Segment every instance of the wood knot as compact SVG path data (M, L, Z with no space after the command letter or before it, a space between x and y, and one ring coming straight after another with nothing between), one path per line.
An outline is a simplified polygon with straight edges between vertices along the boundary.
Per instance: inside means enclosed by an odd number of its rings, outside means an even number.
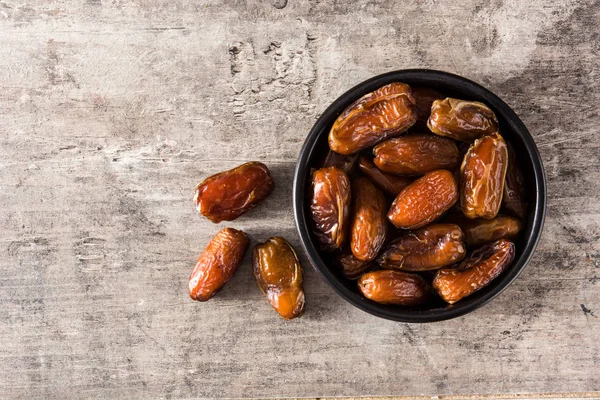
M272 0L271 3L276 9L281 9L285 8L287 4L287 0Z

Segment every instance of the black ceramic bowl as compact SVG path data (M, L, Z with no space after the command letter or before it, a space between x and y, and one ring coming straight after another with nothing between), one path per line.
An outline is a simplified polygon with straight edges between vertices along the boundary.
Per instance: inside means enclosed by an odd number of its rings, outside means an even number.
M379 317L404 322L430 322L444 320L464 315L484 305L498 295L521 273L531 258L541 234L546 208L546 182L541 159L530 133L512 109L497 96L483 87L465 78L440 71L418 69L394 71L374 77L357 85L339 97L325 110L308 135L300 153L294 176L293 201L295 219L302 244L309 260L315 268L339 295L358 308ZM528 214L521 237L516 243L516 256L511 266L486 287L450 306L441 300L423 307L405 307L379 304L364 298L358 291L356 281L346 280L319 250L317 241L311 231L311 218L309 209L311 169L318 167L328 149L328 133L334 121L345 108L358 98L390 82L402 82L410 85L434 88L450 97L483 102L493 110L499 119L501 134L514 148L525 176L528 205Z

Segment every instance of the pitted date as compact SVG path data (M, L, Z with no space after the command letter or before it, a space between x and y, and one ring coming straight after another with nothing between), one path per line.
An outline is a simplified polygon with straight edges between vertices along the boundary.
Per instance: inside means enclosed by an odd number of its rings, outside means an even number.
M351 197L351 190L350 181L347 175L341 170L335 167L328 167L317 170L313 173L312 182L312 196L310 205L313 223L313 230L321 245L323 251L333 251L341 248L347 239L350 221L349 220Z
M385 172L402 175L422 175L428 172L440 169L446 169L453 170L460 162L460 156L458 148L454 140L430 134L414 134L387 140L381 143L374 148L373 152L375 156L374 161L375 165L381 170Z
M454 224L432 224L420 229L406 233L397 239L391 242L377 260L380 266L385 269L397 269L409 271L425 271L438 269L458 262L465 257L466 251L463 239L464 235L459 226Z
M231 221L253 208L273 191L274 183L268 168L260 162L248 162L233 169L208 177L196 187L194 201L199 213L215 223L223 221Z
M476 247L486 243L495 241L504 238L512 241L516 239L522 228L521 222L515 217L503 215L499 215L494 218L488 220L479 218L475 219L461 218L455 218L454 220L463 230L465 237L465 242L468 247Z
M255 246L252 254L253 270L259 287L275 310L285 319L292 319L301 316L304 311L305 303L305 297L303 287L303 271L297 256L293 248L283 237L272 237L264 243Z
M515 255L515 245L511 242L505 239L501 239L495 242L487 244L474 251L466 258L461 263L457 268L442 269L437 272L433 281L433 287L444 301L452 304L488 285L494 279L500 275L510 264L513 260Z
M378 169L373 162L368 157L363 156L360 157L358 165L361 172L380 188L390 195L395 197L406 187L413 181L411 178L385 173Z
M374 265L374 261L362 261L356 258L352 252L352 251L348 249L339 254L335 257L335 261L337 265L346 279L355 280L359 278L363 273L369 269Z
M452 173L446 170L438 170L429 173L418 179L408 186L397 196L388 212L387 216L391 223L398 228L407 229L414 229L422 227L428 224L440 216L451 207L458 199L458 186Z
M492 134L498 131L498 121L496 116L490 108L484 104L479 102L462 100L453 98L447 98L442 100L435 100L432 105L431 109L431 113L427 124L430 130L436 134L449 137L461 141L470 142L487 134Z
M387 202L382 192L373 185L367 178L359 177L352 181L353 217L350 246L352 252L357 259L363 261L369 261L374 259L377 255L385 242L387 231L387 222L386 218L387 206Z
M194 300L201 301L207 301L212 297L229 281L236 271L245 253L249 243L249 239L244 232L230 228L224 228L214 236L205 249L199 257L189 279L188 288L190 297Z
M508 164L504 186L502 203L505 209L510 213L523 220L526 215L527 205L525 199L525 180L513 147L507 144L508 156Z
M381 270L363 274L358 281L358 286L360 291L366 298L381 304L387 304L407 306L415 306L424 303L430 299L430 287L422 277L418 275L399 271L387 270Z
M388 137L397 136L411 127L417 121L416 103L409 86L402 83L390 83L360 98L343 111L333 124L328 137L330 149L340 154L349 155L374 145Z
M487 219L493 218L498 214L501 204L508 161L507 147L505 142L500 134L496 133L491 135L487 135L475 141L466 154L461 166L460 195L461 208L465 216L472 219L479 217Z

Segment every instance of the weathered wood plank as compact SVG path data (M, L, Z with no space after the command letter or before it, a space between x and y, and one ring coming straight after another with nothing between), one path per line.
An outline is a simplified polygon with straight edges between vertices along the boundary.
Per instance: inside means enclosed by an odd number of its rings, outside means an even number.
M600 292L600 165L598 132L600 95L600 3L591 1L464 1L352 2L318 1L230 2L58 0L41 1L2 1L0 11L0 255L0 398L190 398L295 396L446 395L584 392L600 391ZM483 83L514 107L536 138L545 164L549 188L548 216L542 240L531 265L511 287L488 306L462 319L427 325L407 325L378 320L347 305L326 286L305 260L307 315L293 322L284 322L271 310L253 281L248 257L230 284L212 301L203 305L188 300L185 283L197 255L220 226L237 226L259 242L274 234L286 236L300 250L291 212L291 179L297 154L316 117L334 98L358 82L377 73L408 67L430 67L454 72ZM197 216L190 199L200 178L255 158L270 166L278 187L265 204L232 223L215 225Z

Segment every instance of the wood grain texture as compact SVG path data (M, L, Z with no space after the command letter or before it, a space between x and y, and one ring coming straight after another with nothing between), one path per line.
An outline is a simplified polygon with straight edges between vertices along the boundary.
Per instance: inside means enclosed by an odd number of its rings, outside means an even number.
M486 0L335 1L331 0L216 1L152 0L0 0L0 311L0 398L182 398L512 394L517 393L589 392L600 390L600 140L600 1ZM408 67L433 67L466 76L494 90L517 111L538 142L548 175L548 214L542 240L531 264L513 285L488 306L460 319L427 325L411 325L379 320L346 304L321 280L298 251L305 268L306 315L286 323L270 308L254 282L248 255L233 280L211 301L202 305L188 299L185 283L197 256L222 225L246 230L256 242L280 234L300 250L291 209L291 181L295 160L308 130L325 107L348 88L375 74ZM233 222L215 225L197 215L192 205L193 188L203 177L250 160L264 161L272 170L277 189L264 204Z

